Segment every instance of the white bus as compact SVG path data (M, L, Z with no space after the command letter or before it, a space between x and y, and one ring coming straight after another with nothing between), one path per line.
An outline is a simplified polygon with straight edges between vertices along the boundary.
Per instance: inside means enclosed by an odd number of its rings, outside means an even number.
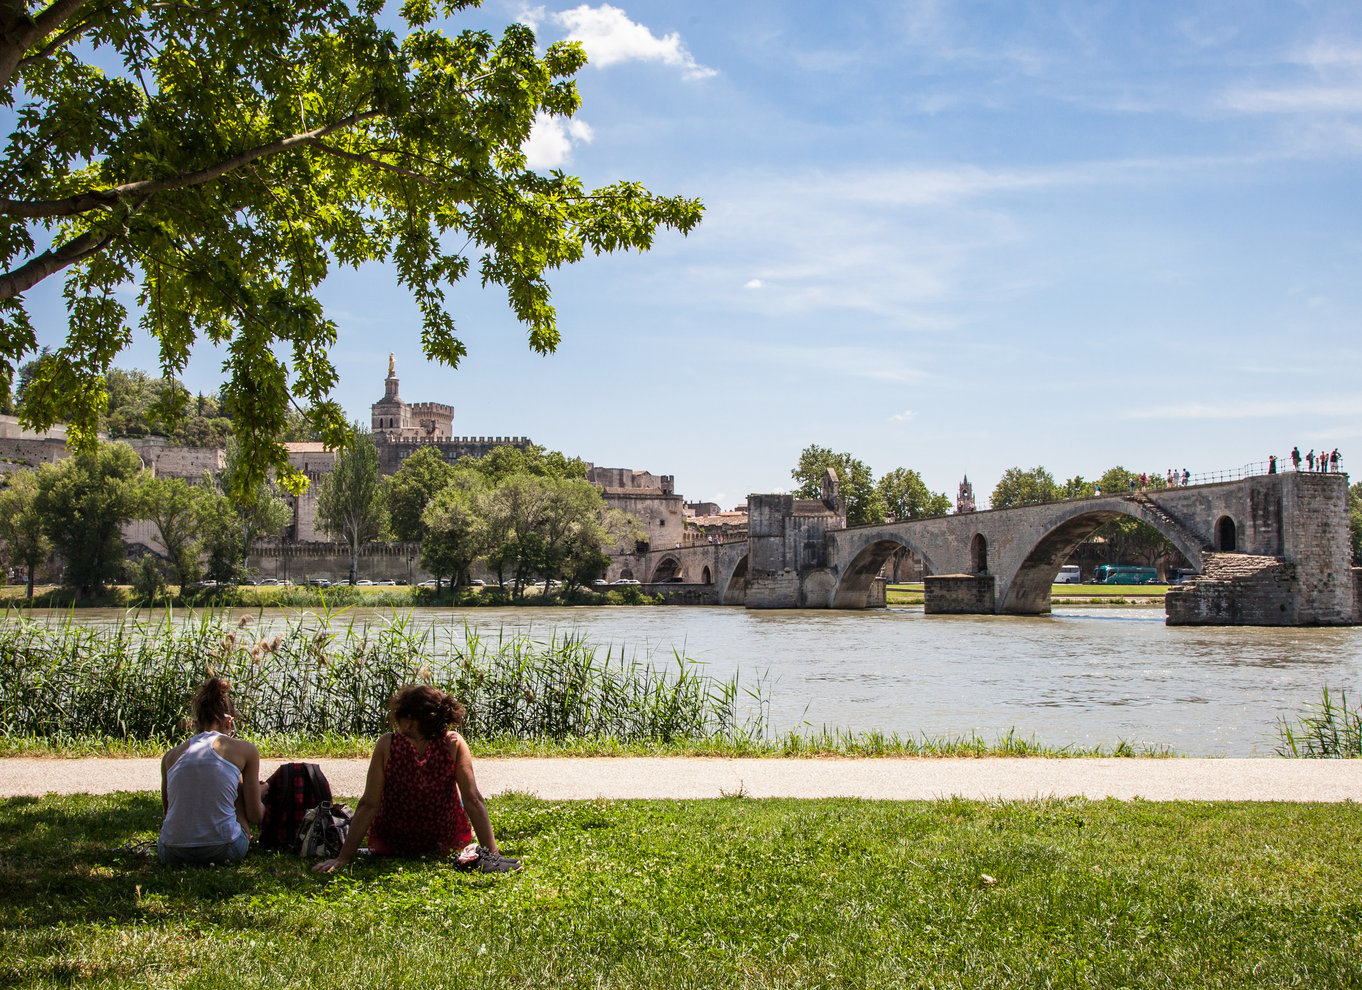
M1078 565L1062 565L1054 580L1054 583L1081 583L1081 578L1080 569Z

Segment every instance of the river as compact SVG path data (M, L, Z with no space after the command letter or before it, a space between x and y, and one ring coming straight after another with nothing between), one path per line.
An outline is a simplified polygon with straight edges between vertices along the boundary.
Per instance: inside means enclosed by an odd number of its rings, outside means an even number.
M419 624L470 624L489 630L525 631L538 638L568 630L633 657L670 664L674 650L706 665L710 674L725 679L737 672L742 685L764 684L772 730L836 728L934 738L979 735L990 742L1010 730L1047 745L1164 747L1187 756L1272 756L1278 741L1277 719L1294 717L1320 700L1323 687L1348 690L1352 701L1362 700L1362 628L1166 627L1161 608L1061 608L1047 617L925 616L919 608L864 611L770 611L735 608L619 607L589 608L416 609L412 618ZM351 609L342 621L383 621L392 611ZM77 621L97 623L122 620L125 612L76 612Z

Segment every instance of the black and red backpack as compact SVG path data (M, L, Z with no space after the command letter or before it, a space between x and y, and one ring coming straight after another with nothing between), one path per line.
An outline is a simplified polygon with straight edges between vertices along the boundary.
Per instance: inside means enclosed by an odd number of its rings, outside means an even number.
M264 813L260 826L259 845L261 849L287 850L293 845L308 812L323 802L330 802L332 798L331 787L317 763L291 762L282 765L272 773L266 782L267 788L263 801Z

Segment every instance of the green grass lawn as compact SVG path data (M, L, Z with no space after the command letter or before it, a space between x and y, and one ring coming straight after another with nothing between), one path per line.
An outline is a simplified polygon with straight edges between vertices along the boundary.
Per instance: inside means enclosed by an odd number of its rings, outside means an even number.
M328 881L286 855L253 855L234 868L162 868L146 857L115 851L126 842L153 836L161 815L155 795L0 800L0 987L70 986L387 988L688 987L1352 987L1362 985L1362 817L1349 805L1180 804L1067 801L1012 804L830 801L544 802L515 796L492 801L493 818L506 852L525 858L522 873L494 878L460 874L442 862L368 860Z

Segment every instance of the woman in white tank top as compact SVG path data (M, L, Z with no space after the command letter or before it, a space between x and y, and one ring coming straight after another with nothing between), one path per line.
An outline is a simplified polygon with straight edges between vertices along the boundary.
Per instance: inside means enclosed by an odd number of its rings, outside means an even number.
M162 799L166 815L156 847L162 863L218 863L239 861L246 853L249 843L248 825L258 825L263 815L258 752L253 744L232 737L236 713L230 695L230 686L224 678L212 677L198 688L191 703L195 736L167 752L162 759Z

